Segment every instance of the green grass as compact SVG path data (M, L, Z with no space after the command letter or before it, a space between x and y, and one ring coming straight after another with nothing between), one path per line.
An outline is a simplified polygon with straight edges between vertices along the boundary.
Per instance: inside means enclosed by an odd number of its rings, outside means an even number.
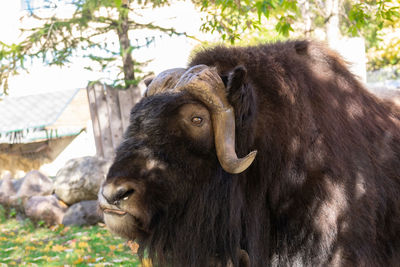
M14 265L23 266L129 266L141 266L138 256L134 256L124 240L114 236L103 226L98 225L87 227L66 227L61 225L57 226L49 227L35 225L28 219L21 221L16 220L15 215L8 217L3 207L0 205L0 266L10 266Z

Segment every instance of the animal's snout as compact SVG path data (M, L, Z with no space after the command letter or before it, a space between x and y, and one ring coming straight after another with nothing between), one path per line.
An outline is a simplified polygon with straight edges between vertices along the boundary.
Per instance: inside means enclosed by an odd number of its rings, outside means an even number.
M129 183L125 183L116 185L112 183L108 183L108 184L103 185L102 191L101 193L108 203L112 205L118 205L121 201L128 200L135 192L136 191L133 185Z

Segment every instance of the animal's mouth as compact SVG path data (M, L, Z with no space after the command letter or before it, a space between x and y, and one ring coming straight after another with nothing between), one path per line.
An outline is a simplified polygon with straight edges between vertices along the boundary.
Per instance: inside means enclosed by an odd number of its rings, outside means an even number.
M103 214L111 216L116 218L119 217L122 219L123 217L133 221L135 222L135 227L138 231L139 230L146 232L147 230L146 226L140 218L128 212L114 207L109 205L105 206L100 204L100 208L103 213Z
M135 221L137 227L144 230L144 226L142 220L139 218L127 212L120 209L108 208L104 207L100 207L103 213L109 215L122 217L126 215L130 215L128 216Z
M113 232L128 240L134 240L138 238L144 237L148 235L148 225L141 215L128 210L129 209L122 209L118 206L108 203L102 195L103 194L99 194L98 203L99 203L98 207L100 212L104 215L104 221L108 228Z
M103 209L102 209L104 213L114 215L123 216L127 214L128 213L122 210L116 209L105 208Z

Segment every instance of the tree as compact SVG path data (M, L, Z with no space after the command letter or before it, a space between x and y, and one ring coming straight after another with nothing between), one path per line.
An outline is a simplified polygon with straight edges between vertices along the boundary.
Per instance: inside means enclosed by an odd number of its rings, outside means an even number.
M378 33L377 37L380 41L375 45L371 48L368 54L368 68L371 70L376 70L384 67L389 66L393 67L393 70L397 76L400 76L400 55L399 51L400 45L400 20L394 20L392 21L387 21L384 26L383 30Z
M298 1L286 0L202 0L196 3L202 10L208 14L206 21L203 25L203 30L208 31L216 31L220 33L224 39L233 43L242 36L254 30L261 30L273 24L275 31L286 37L296 32L302 36L312 36L317 29L324 28L328 42L332 40L337 39L340 34L353 36L360 35L364 35L372 41L376 41L377 32L383 29L385 23L389 21L398 20L400 16L400 7L398 1L384 0L369 0L365 1L357 0L329 0L325 1L317 0L300 0Z
M22 30L25 36L21 42L14 44L8 44L0 42L0 85L5 93L8 88L8 81L9 77L25 69L26 61L30 59L42 59L44 64L62 66L68 63L75 56L86 57L97 63L99 67L103 70L112 66L116 66L121 70L114 81L113 86L124 88L128 88L136 85L140 79L140 63L135 61L132 56L132 51L140 47L132 44L129 35L130 31L136 29L149 29L163 32L172 35L186 35L185 33L181 33L172 28L166 28L151 22L147 23L138 22L139 15L137 11L145 7L155 8L168 4L168 0L149 0L136 2L131 0L73 0L67 4L73 7L74 11L69 18L58 17L56 11L60 4L65 5L65 1L57 0L42 0L46 4L39 8L30 10L29 17L42 22L40 26ZM119 44L115 45L107 39L116 39Z

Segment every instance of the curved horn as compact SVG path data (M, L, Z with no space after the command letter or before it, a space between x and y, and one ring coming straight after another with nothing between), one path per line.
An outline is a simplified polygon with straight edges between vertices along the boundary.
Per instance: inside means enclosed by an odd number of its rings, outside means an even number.
M160 73L153 79L151 81L148 85L147 83L147 89L145 95L149 96L166 91L171 90L175 87L181 76L185 73L186 69L182 68L176 68L174 69L169 69Z
M187 91L199 99L209 108L213 125L216 150L219 161L224 170L230 173L240 173L247 169L251 164L255 158L257 152L253 151L243 158L238 158L235 151L235 120L233 107L229 103L227 99L225 87L215 68L211 68L204 65L196 65L185 72L175 86L174 91Z

